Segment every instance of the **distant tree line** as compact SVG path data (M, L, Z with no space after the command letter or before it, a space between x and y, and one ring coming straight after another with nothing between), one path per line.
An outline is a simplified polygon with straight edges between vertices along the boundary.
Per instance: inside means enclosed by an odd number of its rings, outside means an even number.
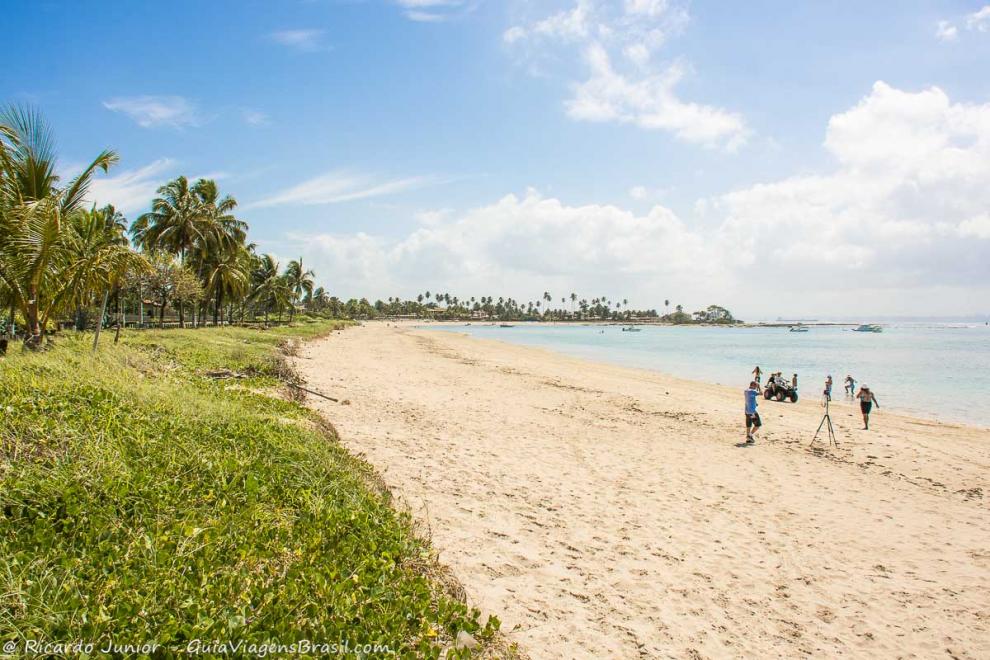
M313 311L320 312L327 309L334 316L340 315L354 318L403 317L428 318L440 320L463 320L478 319L508 321L646 321L678 324L731 324L737 322L726 308L713 305L692 315L684 312L681 305L676 306L674 312L669 312L669 300L664 302L667 313L660 315L656 309L637 309L630 306L627 299L613 300L607 297L583 298L574 293L558 298L546 290L538 299L522 302L510 297L479 296L461 297L447 293L425 291L412 300L397 296L369 303L367 299L349 300L346 304L335 298L322 299L316 294L308 304Z

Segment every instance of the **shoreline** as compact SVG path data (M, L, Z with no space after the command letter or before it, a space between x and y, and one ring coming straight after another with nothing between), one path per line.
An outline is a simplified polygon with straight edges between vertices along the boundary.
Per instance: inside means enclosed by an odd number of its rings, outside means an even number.
M496 326L502 323L525 326L646 326L673 327L704 327L734 329L747 328L787 328L795 326L812 327L855 327L862 324L851 322L753 322L717 323L698 322L686 323L674 323L657 320L638 319L628 320L599 319L549 320L524 320L502 321L486 319L464 320L431 319L425 318L417 319L383 317L362 321L368 323L390 323L418 325L440 325L461 326L465 325ZM875 325L889 325L889 323L879 323Z
M348 399L350 406L309 400L335 424L344 445L373 464L420 525L430 530L434 545L465 587L471 603L502 618L505 637L536 658L555 648L570 656L764 655L941 653L948 647L959 657L974 657L990 643L990 555L984 547L990 528L985 509L990 448L990 432L962 425L936 423L886 411L876 417L869 433L855 429L858 412L838 404L831 411L840 446L827 451L807 448L822 413L816 402L759 402L765 428L755 447L742 447L741 394L732 388L571 357L550 350L384 323L368 323L304 347L296 366L317 390Z
M520 346L547 351L553 354L587 361L599 364L637 370L698 384L729 388L734 392L738 389L717 381L697 378L687 378L658 369L633 366L618 360L613 361L584 356L579 356L557 349L522 343L515 343L507 340L476 337L467 332L457 333L463 337L479 341L491 341L513 346ZM893 406L883 406L882 411L926 423L934 423L942 426L970 428L976 431L990 431L990 425L967 420L939 418L935 412ZM456 328L465 326L462 322L439 322L402 324L392 321L390 323L411 329L443 327L448 328ZM858 407L853 399L844 396L839 388L831 402L832 407L847 406L858 412ZM526 326L561 327L576 325L627 325L615 323L586 323L530 322ZM820 402L820 398L802 398L803 402ZM664 327L693 327L668 324L654 324ZM737 328L746 327L772 327L770 326L736 326ZM383 323L380 321L367 321L364 323ZM703 327L726 327L715 325L709 325ZM837 326L851 325L855 324L833 324ZM477 325L497 325L486 323Z

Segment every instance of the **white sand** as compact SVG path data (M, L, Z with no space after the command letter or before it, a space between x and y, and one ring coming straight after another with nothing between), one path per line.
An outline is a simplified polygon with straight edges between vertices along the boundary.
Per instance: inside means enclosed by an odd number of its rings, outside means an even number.
M735 656L990 657L990 430L921 421L880 410L866 433L852 404L832 405L841 448L826 456L806 448L823 412L817 402L760 402L765 431L755 447L736 447L743 438L742 391L750 365L741 365L740 387L728 388L569 358L551 352L445 333L369 324L306 346L297 365L315 389L350 400L346 407L310 397L338 428L344 444L373 463L421 521L427 522L441 557L464 583L472 603L501 618L506 636L532 657L730 657Z

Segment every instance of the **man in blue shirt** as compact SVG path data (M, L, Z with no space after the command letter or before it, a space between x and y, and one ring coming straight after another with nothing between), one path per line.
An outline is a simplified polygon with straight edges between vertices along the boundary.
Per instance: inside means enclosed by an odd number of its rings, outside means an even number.
M755 436L763 424L757 411L759 391L759 386L756 381L752 381L748 389L744 391L745 405L745 418L747 434L747 443L751 444L755 442Z

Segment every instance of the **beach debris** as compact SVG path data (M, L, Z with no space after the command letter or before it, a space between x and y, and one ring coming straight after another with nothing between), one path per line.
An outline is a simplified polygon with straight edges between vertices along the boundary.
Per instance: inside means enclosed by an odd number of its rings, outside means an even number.
M455 645L455 649L474 649L478 647L478 643L473 636L464 630L460 630L456 636Z
M978 487L973 488L956 490L956 494L962 494L966 500L975 499L982 499L983 495L982 489Z
M205 374L208 378L217 379L225 379L232 378L239 379L248 378L247 374L239 372L235 372L226 368L221 369L206 371Z
M286 385L292 388L317 396L331 401L336 403L340 403L342 402L338 399L327 395L301 386L291 382L286 382ZM349 405L349 401L345 400L344 405Z

